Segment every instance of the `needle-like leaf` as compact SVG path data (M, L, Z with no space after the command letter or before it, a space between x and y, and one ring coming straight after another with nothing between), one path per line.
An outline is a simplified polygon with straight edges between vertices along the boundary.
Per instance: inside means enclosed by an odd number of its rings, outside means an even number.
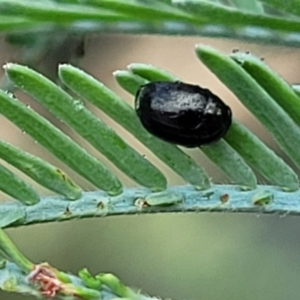
M271 97L244 69L229 57L219 52L208 46L198 45L196 48L196 52L201 61L235 94L238 98L260 121L270 132L277 141L280 146L300 169L300 153L298 150L298 145L300 145L300 128L295 124L291 118Z
M164 176L158 169L126 143L122 138L117 135L115 131L88 110L81 101L75 100L67 93L60 88L51 81L33 70L26 67L15 64L10 64L6 66L6 72L12 82L18 87L30 95L39 102L57 117L65 122L101 152L126 174L140 184L151 188L154 190L163 190L166 186L166 180Z
M209 181L205 171L200 168L192 159L179 149L173 145L162 141L154 137L143 128L140 123L133 108L110 90L91 76L74 67L66 65L62 65L59 70L59 74L61 79L65 84L79 95L94 104L130 132L138 139L146 145L149 149L187 181L201 189L207 189L209 186Z
M52 124L15 98L0 90L0 113L10 120L22 130L30 135L38 142L60 159L67 164L81 175L98 187L109 192L111 194L119 194L122 190L122 186L117 177L113 174L99 161L88 153Z

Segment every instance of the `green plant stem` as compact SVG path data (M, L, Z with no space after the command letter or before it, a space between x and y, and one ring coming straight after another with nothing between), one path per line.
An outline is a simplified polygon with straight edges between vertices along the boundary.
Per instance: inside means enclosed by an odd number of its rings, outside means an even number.
M135 214L154 213L161 212L165 213L189 211L197 212L201 211L230 212L274 213L300 215L300 190L293 192L287 192L281 191L275 186L269 186L259 185L255 190L247 191L240 191L238 187L233 185L215 185L207 191L198 191L190 186L176 186L168 188L166 191L162 192L162 196L158 197L159 193L152 193L149 189L143 188L125 188L123 194L118 196L112 197L101 191L87 192L77 201L67 201L57 197L45 197L37 204L33 206L20 205L19 203L6 203L0 205L0 220L6 215L8 210L15 213L11 213L11 223L7 217L4 226L9 227L14 227L38 223L61 221L82 218L90 218L108 216ZM259 195L267 193L272 195L273 201L265 206L260 206L252 204L253 198L259 204Z
M28 273L29 272L33 269L34 265L34 264L29 261L17 248L2 229L0 227L0 252L2 252L7 259L13 262L23 271Z
M57 291L55 299L70 300L76 300L80 299L85 300L115 300L119 299L128 300L157 300L159 298L147 296L133 290L126 286L114 276L110 274L105 274L97 275L97 280L103 280L104 289L101 291L91 288L86 287L80 277L71 274L67 274L72 284L60 285L61 290ZM10 292L15 292L24 295L31 295L36 297L39 299L48 299L39 289L39 285L32 284L28 279L28 276L15 264L7 261L0 269L0 289ZM52 283L61 283L59 279ZM118 295L121 288L121 297ZM71 295L67 293L71 291Z

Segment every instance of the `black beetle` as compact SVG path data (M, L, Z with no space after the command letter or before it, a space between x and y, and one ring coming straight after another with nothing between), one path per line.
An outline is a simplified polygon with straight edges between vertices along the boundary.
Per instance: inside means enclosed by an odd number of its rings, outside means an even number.
M172 82L156 81L144 85L140 87L136 95L135 102L135 108L140 121L147 130L154 135L168 142L188 147L197 147L217 141L225 135L231 124L232 115L229 107L223 103L221 99L208 90L195 85L188 84L181 82Z

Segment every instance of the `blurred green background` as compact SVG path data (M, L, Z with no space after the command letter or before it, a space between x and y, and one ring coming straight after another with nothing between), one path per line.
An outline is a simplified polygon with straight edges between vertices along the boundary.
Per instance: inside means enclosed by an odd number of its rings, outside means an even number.
M179 213L87 219L67 222L37 225L6 230L21 250L34 262L46 261L59 269L75 273L85 266L94 274L102 272L112 272L118 276L128 285L139 288L145 293L171 299L240 300L268 300L299 299L300 289L300 240L299 236L300 224L298 217L272 215L220 213ZM178 75L186 82L198 84L211 90L231 106L234 116L251 129L279 154L281 153L265 130L259 124L242 106L238 101L197 59L194 53L194 45L198 43L209 44L227 53L235 49L252 52L259 57L264 57L267 63L290 83L300 83L299 64L299 50L291 48L247 44L236 41L181 37L168 37L109 35L99 35L85 39L85 54L78 62L79 66L102 81L132 104L134 99L118 87L113 78L112 72L118 69L123 69L132 62L150 63L168 70ZM64 169L88 191L94 187L83 180L62 164L29 137L0 116L0 137L30 152L41 156ZM162 169L168 176L169 184L183 184L182 180L159 162L155 157L121 128L100 112L94 112L107 121L119 132L121 136ZM135 185L132 181L120 173L105 159L73 132L47 113L36 103L18 92L19 97L81 143L90 151L103 160L116 172L123 177L123 182L128 186ZM41 70L52 77L57 67L57 61L66 62L70 45L66 42L54 53L50 51L43 58ZM219 183L228 182L221 172L208 161L197 148L187 152L207 169L214 182ZM0 63L19 61L18 51L2 38L0 42ZM36 298L0 292L0 299L7 300L32 299ZM39 188L42 194L50 194L47 190ZM1 199L8 199L5 195L1 193Z

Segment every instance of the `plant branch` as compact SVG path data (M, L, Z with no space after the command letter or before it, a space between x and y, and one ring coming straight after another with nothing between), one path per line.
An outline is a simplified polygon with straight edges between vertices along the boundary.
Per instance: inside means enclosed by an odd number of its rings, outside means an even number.
M18 203L13 202L9 203L4 203L0 205L0 223L1 227L14 227L36 223L60 221L82 218L88 218L131 214L183 212L233 212L266 213L293 214L300 215L300 190L293 192L284 192L273 186L260 186L256 189L251 191L241 191L237 186L229 185L214 185L211 189L204 191L197 191L191 186L176 186L168 188L165 192L153 193L148 189L144 188L128 188L120 195L113 197L101 191L87 192L77 201L68 201L59 196L43 197L40 202L32 206L28 206ZM6 215L9 210L10 214Z
M79 271L79 277L62 272L46 263L34 264L27 259L18 249L2 229L0 227L0 289L7 291L12 291L24 294L30 294L38 297L45 296L43 297L53 298L57 296L61 299L66 299L70 300L79 298L84 300L109 299L115 299L119 297L123 299L140 300L145 299L149 299L149 297L144 296L123 284L115 275L107 273L101 273L93 277L86 268Z
M106 32L175 35L189 35L241 39L249 41L279 44L287 46L299 46L300 41L298 31L300 24L297 18L286 16L284 12L286 4L280 4L279 11L276 15L263 13L263 6L257 0L245 5L243 1L234 0L235 7L222 5L213 2L184 0L177 1L154 1L147 4L135 0L99 1L87 1L83 4L73 1L62 1L53 3L49 1L7 0L0 0L0 9L3 13L0 22L0 31L27 30L39 28L44 32L48 31L50 26L54 24L60 24L60 31L65 30L77 33ZM280 2L277 0L264 0L264 2ZM297 14L297 10L292 12Z
M3 256L15 262L18 267L24 272L28 272L32 270L34 265L21 253L9 238L1 228L0 229L0 251Z
M0 270L0 289L5 291L18 293L35 296L39 299L43 297L70 300L82 299L87 300L110 300L114 299L141 300L155 300L159 299L144 295L124 285L117 277L112 274L99 274L94 277L88 273L85 269L80 271L78 276L61 272L46 263L35 265L33 270L27 274L13 262L5 261Z

